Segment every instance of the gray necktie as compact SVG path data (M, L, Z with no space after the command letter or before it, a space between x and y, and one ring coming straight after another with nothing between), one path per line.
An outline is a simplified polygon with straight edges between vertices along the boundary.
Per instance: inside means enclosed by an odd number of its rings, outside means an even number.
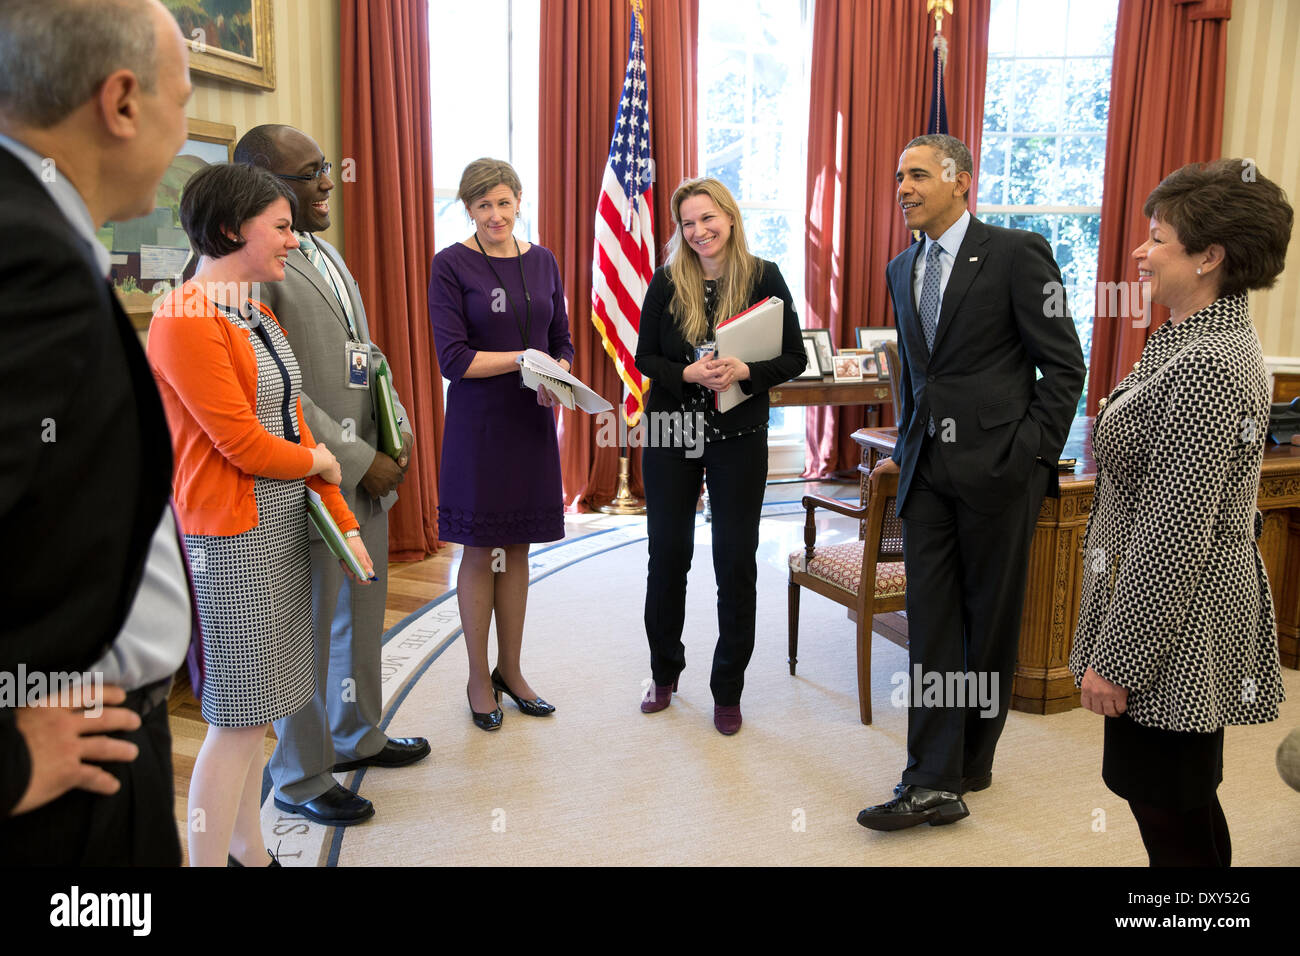
M928 350L932 353L937 330L940 295L941 268L940 261L941 246L935 241L931 241L926 257L925 271L919 305L921 323ZM932 415L928 420L927 432L931 437L936 433L936 426Z
M937 242L932 241L926 255L925 271L919 304L920 318L928 349L932 352L936 335L939 309L941 271L940 258L941 248Z

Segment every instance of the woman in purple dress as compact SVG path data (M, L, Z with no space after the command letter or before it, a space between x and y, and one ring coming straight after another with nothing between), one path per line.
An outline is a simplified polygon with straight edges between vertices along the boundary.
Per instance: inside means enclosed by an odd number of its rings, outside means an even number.
M527 597L529 544L563 538L563 496L552 394L541 388L535 393L521 384L517 361L527 347L549 354L568 370L573 356L561 279L555 257L546 248L517 240L512 234L522 192L518 176L507 162L483 158L465 167L458 194L475 226L475 234L435 255L429 291L429 310L441 373L449 382L439 486L439 538L465 546L456 585L469 662L468 701L476 726L491 731L501 727L500 692L505 692L525 715L546 717L556 709L536 694L521 672L520 657ZM495 613L498 642L498 667L488 672L488 631Z

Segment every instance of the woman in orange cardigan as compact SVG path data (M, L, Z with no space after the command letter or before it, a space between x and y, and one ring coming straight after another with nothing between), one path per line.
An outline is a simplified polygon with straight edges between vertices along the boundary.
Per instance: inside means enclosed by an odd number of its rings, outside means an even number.
M219 164L200 169L185 186L180 211L182 225L201 258L196 276L162 300L153 317L147 350L169 422L175 452L174 497L184 533L202 631L206 673L201 709L209 727L194 767L189 798L189 857L191 866L253 865L265 847L259 825L266 725L299 709L314 694L310 566L304 484L319 494L368 575L373 567L339 489L340 467L331 452L315 442L301 415L299 367L273 314L257 301L256 284L283 279L285 256L299 244L292 232L294 195L269 173L246 166Z

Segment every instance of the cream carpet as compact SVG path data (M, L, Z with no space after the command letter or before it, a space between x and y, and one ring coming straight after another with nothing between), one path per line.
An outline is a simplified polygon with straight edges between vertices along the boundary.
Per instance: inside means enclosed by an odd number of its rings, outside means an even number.
M377 816L362 826L329 830L265 807L264 822L290 865L554 864L559 865L1146 865L1145 853L1128 808L1100 781L1102 719L1082 710L1047 717L1011 712L1001 741L991 789L967 797L972 816L953 826L874 834L855 824L859 808L889 799L905 759L906 710L890 706L891 676L907 669L906 651L877 636L873 643L873 725L857 722L852 626L841 607L804 592L798 677L787 675L785 554L802 542L802 512L796 505L766 509L760 551L757 647L747 672L741 733L727 739L714 731L708 677L716 629L709 526L700 523L688 594L687 667L670 709L647 717L637 707L650 672L641 617L646 559L643 520L593 517L580 535L534 553L524 660L531 684L559 709L551 719L528 718L503 700L504 726L491 735L472 726L465 701L466 663L452 593L395 629L385 646L388 732L430 737L434 754L412 768L360 771L340 778L374 802ZM1228 729L1221 797L1232 833L1235 865L1300 864L1300 797L1279 779L1274 763L1277 744L1300 720L1300 673L1287 670L1283 719L1270 725ZM837 518L820 534L852 535L852 525Z

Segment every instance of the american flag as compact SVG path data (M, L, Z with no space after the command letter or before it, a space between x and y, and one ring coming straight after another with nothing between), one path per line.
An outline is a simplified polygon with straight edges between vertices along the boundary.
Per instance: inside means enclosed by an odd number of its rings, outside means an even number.
M642 302L655 268L651 212L653 172L651 157L647 82L644 56L642 0L631 0L634 17L630 28L629 57L616 122L602 182L595 223L595 245L593 262L592 319L628 393L623 404L627 423L633 427L641 417L649 381L643 378L634 363Z

